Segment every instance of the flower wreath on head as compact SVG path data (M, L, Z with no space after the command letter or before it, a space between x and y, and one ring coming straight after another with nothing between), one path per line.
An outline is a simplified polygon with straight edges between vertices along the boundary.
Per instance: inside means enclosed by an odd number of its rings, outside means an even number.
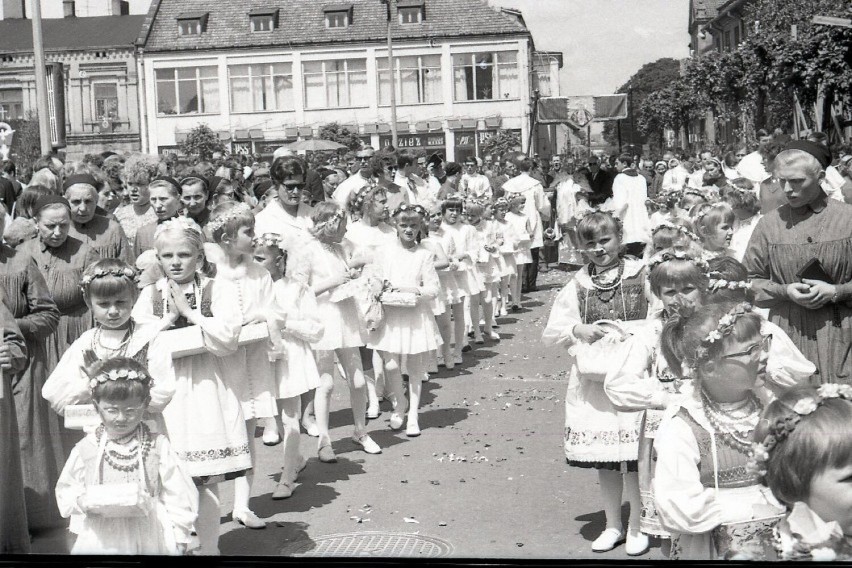
M716 203L708 203L708 207L701 212L697 214L693 220L693 226L697 227L706 215L711 211L715 209L721 208L728 204L722 202Z
M182 216L178 216L165 221L158 225L155 231L155 237L168 230L174 229L187 231L186 230L192 231L200 235L204 235L202 229L195 221L188 217Z
M709 273L709 265L706 260L692 255L683 251L675 250L665 250L657 253L650 258L647 265L649 274L658 266L664 263L677 260L691 262L705 273Z
M153 385L153 381L149 374L130 369L113 369L107 372L100 373L89 381L89 388L92 392L98 385L106 383L107 381L128 380L137 380L149 386Z
M666 229L673 230L697 243L700 241L699 237L694 233L687 228L683 226L674 224L669 222L663 222L658 225L652 229L652 235L656 235L660 230Z
M392 217L395 217L399 214L403 212L413 212L419 215L424 218L427 217L428 213L424 207L418 204L413 205L407 204L402 204L396 208L392 214Z
M581 221L592 215L597 214L603 214L608 216L613 219L616 224L619 231L623 233L623 223L621 219L617 216L613 214L611 210L604 209L599 206L595 206L584 210L580 216L578 221Z
M753 308L751 304L745 302L737 305L720 319L716 328L707 335L696 349L692 361L683 361L682 370L684 375L689 376L702 364L708 360L711 347L718 342L722 341L724 337L731 334L735 325L739 318L747 314L752 313Z
M682 193L681 197L685 197L687 195L694 195L702 198L709 203L708 197L700 190L693 188L686 188L683 190L678 190Z
M252 241L253 246L266 248L271 247L276 247L282 250L282 243L283 239L281 235L277 233L264 233L263 235L257 236Z
M229 222L241 216L248 214L253 216L251 207L244 203L241 202L236 204L232 210L224 214L218 216L210 220L207 224L207 228L211 234L225 226Z
M852 402L852 386L833 383L826 383L817 388L816 396L808 396L799 400L791 407L784 405L784 407L791 412L779 418L773 423L769 423L769 432L762 442L752 444L752 450L748 464L749 471L761 479L767 474L767 463L771 453L776 447L790 436L803 417L815 412L827 399L840 398Z
M324 221L315 224L314 229L318 232L324 229L328 226L334 223L339 222L344 219L345 213L341 210L339 210L330 217Z
M92 273L86 275L81 279L80 284L81 289L85 292L94 280L106 277L107 276L113 276L119 278L126 278L137 284L139 279L137 273L132 267L127 266L122 268L106 269L99 269Z
M350 211L356 212L360 212L363 205L366 200L377 192L381 187L373 182L372 178L370 182L362 187L357 191L349 204Z
M711 272L709 276L710 276L708 288L708 292L712 293L722 289L735 290L739 289L748 290L752 289L752 282L748 280L740 281L730 281L722 278L720 272Z
M494 201L494 208L503 207L508 208L509 206L509 200L508 200L504 197L500 197Z

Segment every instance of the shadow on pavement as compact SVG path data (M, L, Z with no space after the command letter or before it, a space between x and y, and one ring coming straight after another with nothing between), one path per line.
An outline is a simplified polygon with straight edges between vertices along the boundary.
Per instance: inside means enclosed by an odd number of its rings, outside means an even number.
M299 543L299 552L305 552L316 547L307 532L308 524L300 522L269 522L266 529L258 530L247 529L242 527L222 535L219 542L220 548L232 551L238 555L263 556L276 556L289 553L288 547L293 543Z

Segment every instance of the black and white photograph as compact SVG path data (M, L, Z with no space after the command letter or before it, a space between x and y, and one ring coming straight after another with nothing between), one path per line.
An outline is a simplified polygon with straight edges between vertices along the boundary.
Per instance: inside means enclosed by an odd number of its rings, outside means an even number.
M508 564L524 562L852 561L852 3L834 0L0 0L0 564L162 561L342 563L352 561Z

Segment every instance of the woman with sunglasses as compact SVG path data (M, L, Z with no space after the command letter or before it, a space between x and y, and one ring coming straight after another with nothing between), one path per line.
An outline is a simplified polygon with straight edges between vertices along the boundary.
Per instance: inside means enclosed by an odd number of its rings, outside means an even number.
M300 160L292 156L284 156L276 159L273 163L270 173L278 198L269 203L256 217L256 234L274 233L281 236L281 248L289 254L294 246L298 246L311 238L308 231L313 225L311 220L312 208L303 202L301 197L305 184L305 168Z

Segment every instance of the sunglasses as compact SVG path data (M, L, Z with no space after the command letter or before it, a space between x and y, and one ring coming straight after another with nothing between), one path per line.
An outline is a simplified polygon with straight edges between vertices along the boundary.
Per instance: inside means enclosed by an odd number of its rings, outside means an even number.
M746 356L750 358L760 353L768 353L772 342L772 335L762 335L761 340L744 351L720 356L720 359L728 359Z

